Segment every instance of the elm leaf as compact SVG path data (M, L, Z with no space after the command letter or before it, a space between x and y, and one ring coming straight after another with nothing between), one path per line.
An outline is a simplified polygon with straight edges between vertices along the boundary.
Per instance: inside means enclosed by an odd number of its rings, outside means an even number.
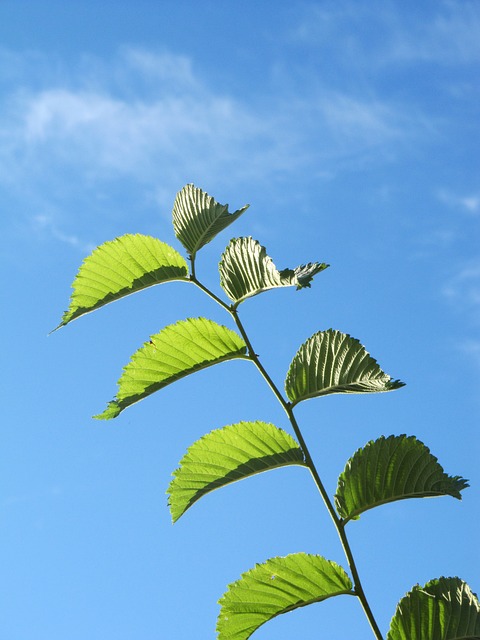
M248 298L274 288L294 286L298 289L310 287L310 283L314 276L328 267L326 263L310 263L291 269L278 270L270 257L266 254L266 249L251 237L233 238L222 255L219 266L221 285L228 296L234 303L235 307Z
M404 386L403 382L393 379L383 371L358 340L336 330L331 329L315 334L302 345L293 359L286 377L285 386L287 395L293 406L303 400L320 396L338 393L365 393L390 391Z
M189 318L166 327L147 342L133 355L130 362L126 365L118 382L119 388L116 398L109 403L105 412L94 417L100 419L110 419L118 416L124 409L164 387L190 374L218 363L237 358L246 358L247 348L243 340L236 332L205 318Z
M480 606L476 594L472 592L468 584L457 577L442 577L430 581L422 587L417 585L399 601L387 635L387 640L480 640Z
M168 487L169 505L173 522L176 522L185 511L204 495L220 487L268 470L288 465L304 465L303 453L296 441L286 432L269 423L257 421L237 423L215 430L204 436L193 444L182 459L179 467L173 474L174 478Z
M188 268L185 260L176 250L167 244L151 236L126 234L99 246L84 261L72 285L73 289L69 309L65 312L57 329L79 317L126 296L151 286L174 280L188 280Z
M221 608L217 623L218 640L247 640L262 625L278 615L289 612L301 607L343 594L353 595L352 582L341 566L320 556L303 553L296 553L282 557L272 558L243 574L239 580L229 585L226 592L219 601Z
M378 440L369 442L365 447L358 450L347 463L345 469L339 477L335 501L337 511L344 520L357 519L364 511L389 502L410 498L422 498L448 495L461 500L461 491L468 486L467 481L459 476L449 477L427 447L413 436L408 437L404 435L392 436L386 437L382 436Z
M206 244L213 240L215 236L232 223L245 212L249 204L232 213L228 212L228 205L221 205L206 193L192 184L188 184L182 190L177 193L173 208L172 216L175 235L189 253L190 257L194 259L197 252Z

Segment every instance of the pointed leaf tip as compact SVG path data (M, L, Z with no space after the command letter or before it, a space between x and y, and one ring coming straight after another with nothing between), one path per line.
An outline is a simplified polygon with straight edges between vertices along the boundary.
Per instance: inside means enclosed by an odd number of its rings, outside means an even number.
M217 623L218 640L247 640L262 625L276 616L316 602L320 602L334 596L346 594L353 595L351 580L341 566L320 556L303 553L298 553L280 557L272 558L243 574L239 580L229 585L228 590L219 601L221 608Z
M393 436L382 437L375 441L370 441L365 447L358 450L347 463L345 469L339 477L335 501L337 511L344 520L357 519L361 513L380 505L403 499L432 497L448 495L461 500L461 491L469 486L467 481L459 476L449 477L427 447L413 436L408 437L405 435Z
M100 419L110 419L116 417L126 408L168 385L190 374L218 363L237 358L245 358L247 349L243 340L236 332L205 318L189 318L166 327L147 342L133 355L129 363L125 366L118 382L119 388L116 398L108 404L107 409L96 417Z
M326 263L310 263L291 269L277 270L271 258L267 255L265 247L251 237L233 238L223 253L219 266L221 285L228 296L236 306L246 299L271 289L282 287L294 286L298 289L309 287L314 276L328 267Z
M126 234L99 246L84 261L72 285L73 290L68 310L64 314L57 329L79 317L126 296L151 286L170 281L188 279L188 267L183 257L172 247L154 237L137 234Z
M212 431L193 444L182 459L179 467L173 474L174 478L170 484L167 493L169 497L168 501L173 522L177 521L194 503L209 492L226 485L268 470L288 465L305 465L303 453L295 440L286 432L269 423L257 422L241 422Z
M248 204L233 213L229 213L227 204L221 205L206 193L192 184L187 184L176 196L172 214L174 233L193 259L199 250L246 211Z
M329 329L315 334L302 345L293 359L286 377L285 386L287 396L293 405L303 400L320 396L338 393L366 393L390 391L404 386L403 382L393 379L381 369L377 362L357 339L333 329Z
M400 600L390 625L386 640L480 640L480 606L477 596L464 581L457 577L442 577L430 581L422 587L416 586Z

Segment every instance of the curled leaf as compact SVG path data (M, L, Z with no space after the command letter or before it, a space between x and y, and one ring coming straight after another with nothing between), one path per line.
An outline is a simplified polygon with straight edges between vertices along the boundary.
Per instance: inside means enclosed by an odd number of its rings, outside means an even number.
M255 240L250 237L244 237L231 240L222 256L219 266L221 285L230 299L237 305L248 298L274 288L294 286L298 289L309 287L314 276L328 267L326 263L310 263L291 269L277 270L272 260L266 253L266 249Z
M192 184L187 184L176 196L172 214L174 231L176 236L186 249L191 257L194 258L198 250L211 241L219 233L233 222L246 211L248 205L230 214L228 210L228 205L221 205L206 193Z
M302 345L293 359L286 377L285 386L287 396L293 405L303 400L319 396L340 393L365 393L390 391L404 386L403 382L393 379L381 369L377 362L357 339L333 329L314 334Z
M461 491L468 486L467 481L459 476L450 477L446 474L436 458L425 445L414 437L405 435L395 436L382 437L377 440L369 442L365 447L358 450L347 463L346 468L339 477L335 503L339 515L346 520L357 519L361 513L379 505L402 499L432 497L448 495L461 500Z
M477 597L466 583L457 577L441 578L430 581L422 587L416 586L399 601L387 635L387 640L480 640L480 605Z

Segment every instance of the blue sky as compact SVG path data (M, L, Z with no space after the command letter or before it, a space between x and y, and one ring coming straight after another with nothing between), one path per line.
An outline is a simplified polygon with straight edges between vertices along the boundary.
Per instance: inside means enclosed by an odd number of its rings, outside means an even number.
M213 639L219 596L242 572L271 557L305 550L345 564L339 542L309 475L298 467L273 471L217 491L203 499L172 527L164 493L186 448L207 431L242 420L264 420L288 429L282 410L248 362L226 363L176 383L105 423L90 419L114 396L122 366L147 337L176 320L202 315L231 326L221 309L182 283L157 287L104 308L47 337L67 307L71 283L83 258L98 244L122 234L139 232L157 236L179 249L170 222L175 192L191 181L234 210L249 202L249 211L198 255L197 274L218 293L216 263L231 236L250 235L264 244L279 269L317 260L332 264L307 291L276 290L243 303L240 310L257 352L280 387L295 351L314 332L332 327L358 337L387 372L408 386L390 394L323 398L300 404L297 416L327 489L334 494L337 478L353 451L383 434L417 435L438 458L447 473L471 480L461 503L450 498L402 501L365 513L348 531L366 590L382 630L386 633L397 602L415 583L457 574L479 592L479 556L474 542L480 516L478 423L480 370L479 123L480 5L476 2L249 2L28 2L0 1L0 165L3 307L2 441L0 473L1 640ZM338 598L279 617L256 632L255 640L373 637L355 599Z

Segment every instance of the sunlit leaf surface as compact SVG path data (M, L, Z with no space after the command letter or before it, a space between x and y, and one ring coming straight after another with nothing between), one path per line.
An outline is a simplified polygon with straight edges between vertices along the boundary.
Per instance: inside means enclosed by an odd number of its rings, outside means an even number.
M430 581L422 587L416 586L400 600L390 626L387 636L387 640L480 640L480 608L478 599L467 584L457 577L449 578L442 577Z
M174 478L168 489L170 510L174 523L193 504L204 495L220 487L264 471L288 465L304 465L303 453L294 439L287 433L271 424L256 421L254 422L242 422L212 431L193 444L180 462L180 466L173 474Z
M102 414L94 417L101 419L114 418L127 407L177 380L197 371L224 361L246 357L246 345L240 336L230 329L204 318L191 318L166 327L155 335L136 352L124 369L121 377L118 382L119 387L117 395Z
M246 640L263 624L276 616L313 603L319 602L334 596L352 593L352 582L341 566L320 556L301 553L297 553L282 557L275 557L243 574L239 580L229 585L228 589L219 602L221 609L217 623L218 640Z
M401 381L392 379L388 374L384 373L376 361L358 340L336 330L330 329L315 334L302 345L292 361L286 378L285 387L288 398L294 404L309 398L336 393L365 393L390 391L405 385Z
M258 242L250 237L244 237L231 240L222 256L219 267L222 287L231 300L237 305L246 299L273 288L294 286L298 289L310 287L310 283L314 276L329 266L324 263L310 263L291 269L277 270L271 258L267 255L265 247L261 246Z
M72 285L73 289L69 308L64 314L58 328L81 316L109 303L151 286L174 280L186 280L188 276L188 268L184 259L175 249L155 238L143 235L130 235L126 234L99 246L84 261Z
M248 205L232 213L228 212L228 205L221 205L206 193L192 184L187 184L176 196L172 214L174 230L176 236L186 249L191 257L195 257L196 252L212 240L219 233L233 222L246 211Z
M452 477L445 474L442 467L424 444L412 436L399 436L381 437L377 440L369 442L364 448L359 449L347 463L346 467L339 478L335 501L338 514L346 520L357 518L361 513L376 506L401 499L431 497L449 495L461 500L461 491L468 486L467 481L458 476Z

